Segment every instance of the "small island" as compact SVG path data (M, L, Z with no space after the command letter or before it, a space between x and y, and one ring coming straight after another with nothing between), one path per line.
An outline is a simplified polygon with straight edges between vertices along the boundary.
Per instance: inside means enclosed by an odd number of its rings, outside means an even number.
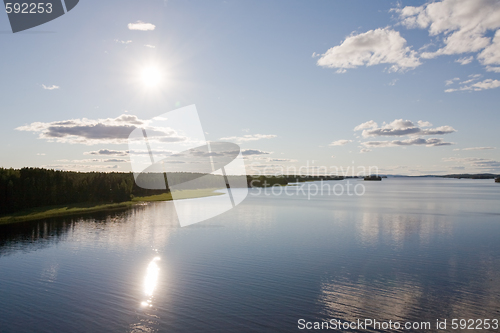
M364 179L366 181L381 181L382 179L382 177L374 175L370 175L372 176L365 176Z
M499 177L495 179L496 184L497 183L500 183L500 177Z

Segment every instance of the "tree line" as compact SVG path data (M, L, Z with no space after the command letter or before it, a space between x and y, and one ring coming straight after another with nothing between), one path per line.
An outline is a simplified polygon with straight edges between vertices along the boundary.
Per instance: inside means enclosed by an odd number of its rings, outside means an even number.
M0 215L38 207L84 203L107 203L128 201L135 197L146 196L169 192L168 183L165 189L145 189L136 185L133 173L78 172L51 170L39 168L32 168L12 169L0 168ZM187 184L182 188L217 188L226 182L218 175L208 175L193 173L168 173L166 178L161 174L146 175L143 183L163 181L168 178L168 182L173 186L177 184ZM320 180L338 180L342 177L324 176L247 176L247 187L261 187L277 185L286 185L290 182Z
M104 203L128 201L134 196L152 195L167 192L163 191L142 189L135 184L133 173L113 173L91 172L86 173L51 170L36 168L8 169L0 168L0 215L37 207L81 203Z

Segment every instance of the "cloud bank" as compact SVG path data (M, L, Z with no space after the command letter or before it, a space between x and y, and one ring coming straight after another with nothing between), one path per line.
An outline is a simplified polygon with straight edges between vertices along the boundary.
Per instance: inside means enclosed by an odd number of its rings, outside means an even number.
M435 128L422 128L432 126L432 124L428 122L420 121L416 125L410 120L397 119L390 123L384 123L380 128L375 121L371 120L355 127L353 131L358 131L362 130L362 137L389 136L399 136L418 135L422 136L433 135L442 135L457 132L452 126L442 126Z
M354 131L362 131L362 138L377 137L397 137L408 136L411 138L403 140L381 141L367 141L360 143L366 147L385 147L408 146L417 145L431 147L452 145L452 142L447 142L440 138L422 138L419 136L442 135L450 134L457 131L451 126L442 126L434 128L429 128L433 126L430 122L420 120L416 124L410 120L396 119L390 123L384 123L381 127L373 120L368 121L359 125L354 128ZM367 152L362 150L361 152Z
M500 73L500 0L443 0L441 1L431 1L421 6L409 6L394 8L389 10L397 15L397 25L410 29L425 29L433 40L422 52L415 51L394 27L379 28L362 33L353 33L338 45L331 48L321 55L313 52L313 57L320 56L317 62L318 67L337 68L337 73L344 73L347 69L382 64L390 65L389 71L403 71L416 68L422 64L421 59L430 59L445 55L460 55L455 61L462 65L470 64L475 58L490 72ZM436 50L427 50L433 45L437 45Z
M443 161L448 162L454 162L458 164L466 165L478 169L483 169L483 171L497 171L500 167L500 162L495 160L490 159L470 157L471 158L458 158L453 157L449 158L443 158Z
M142 120L134 115L123 114L116 118L112 118L92 120L84 118L80 119L74 119L47 123L41 122L36 122L15 128L18 130L39 133L39 138L54 142L91 145L98 144L124 144L128 142L128 138L131 132L139 126L148 130L148 139L163 142L177 142L186 141L188 138L178 135L177 132L170 128L157 128L148 126L148 121Z
M458 91L478 91L492 89L500 87L500 80L492 79L487 79L483 81L470 84L466 84L464 83L468 83L472 80L468 80L459 84L463 85L457 88L450 88L444 91L448 93Z
M444 0L429 3L418 7L408 6L398 9L393 9L399 16L401 25L411 28L427 29L430 36L436 36L438 40L442 40L440 47L436 51L422 53L421 58L433 58L443 55L457 55L467 53L477 53L477 58L480 63L486 66L500 65L500 31L496 30L500 27L500 2L496 0ZM457 60L461 64L468 64L474 59L471 55ZM488 36L489 31L496 31L493 39Z

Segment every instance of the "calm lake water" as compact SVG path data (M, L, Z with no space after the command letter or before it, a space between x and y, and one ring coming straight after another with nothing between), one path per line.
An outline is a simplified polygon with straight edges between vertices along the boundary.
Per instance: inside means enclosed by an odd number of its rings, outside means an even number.
M61 218L0 227L0 332L283 332L298 331L298 320L317 321L336 319L347 321L368 318L384 321L430 321L434 331L436 319L500 319L500 185L491 180L421 179L401 178L373 182L353 181L366 187L364 196L315 195L308 198L308 192L267 196L252 188L247 199L233 210L201 223L183 228L179 228L172 202L158 202L136 207L127 211L81 217Z

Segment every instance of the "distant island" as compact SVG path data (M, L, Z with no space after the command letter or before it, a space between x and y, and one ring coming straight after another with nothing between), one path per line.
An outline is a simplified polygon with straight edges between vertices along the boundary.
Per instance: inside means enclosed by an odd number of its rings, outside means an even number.
M294 183L316 181L335 181L342 180L345 178L341 176L326 175L322 176L296 175L281 175L277 176L263 175L259 176L253 175L247 175L248 188L257 187L268 187L280 185L285 186L290 183Z
M367 181L381 181L383 177L375 175L370 175L372 176L368 176L364 177L364 180ZM385 178L387 178L386 176Z
M497 179L496 177L495 182L500 183L500 177L498 178Z
M500 174L495 174L485 173L483 174L459 174L437 175L422 175L414 176L394 174L380 175L383 178L424 178L444 178L467 179L493 179L500 178Z
M486 173L487 174L454 174L442 176L439 177L448 178L452 178L463 179L461 178L470 179L491 179L500 178L500 175L498 175Z

